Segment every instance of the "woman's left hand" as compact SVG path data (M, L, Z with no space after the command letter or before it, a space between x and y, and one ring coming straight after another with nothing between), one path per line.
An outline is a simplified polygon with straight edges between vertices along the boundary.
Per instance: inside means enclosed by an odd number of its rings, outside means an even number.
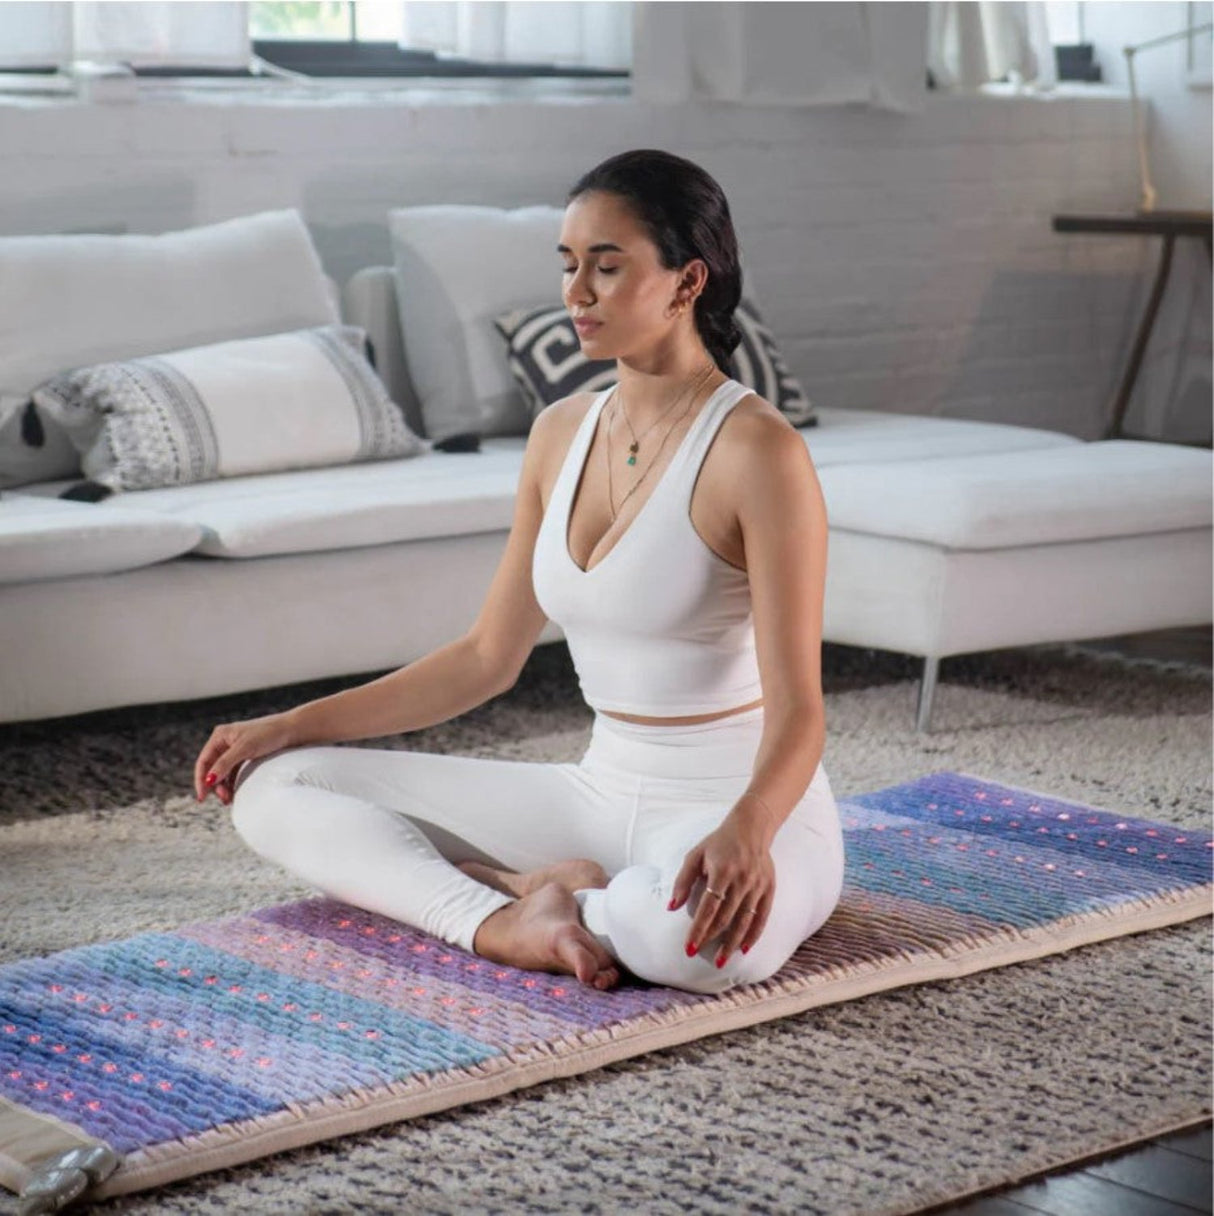
M769 915L775 888L775 870L769 847L761 833L731 812L720 825L687 854L675 882L669 909L676 910L686 902L697 880L704 878L706 886L693 921L687 944L687 955L694 956L703 944L724 932L720 951L714 961L720 968L738 947L747 952L761 934ZM722 893L723 899L709 894L709 890Z

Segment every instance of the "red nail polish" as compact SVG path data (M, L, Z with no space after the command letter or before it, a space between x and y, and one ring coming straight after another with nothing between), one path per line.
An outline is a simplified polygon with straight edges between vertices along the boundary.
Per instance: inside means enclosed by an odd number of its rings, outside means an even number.
M741 947L742 953L745 954L749 951L750 945L748 944Z
M694 957L697 952L697 945L693 942L689 942L686 947L686 952L689 957Z
M209 772L206 776L205 783L208 786L213 786L218 780L217 774L213 772Z
M668 905L668 910L675 910L676 901L674 897L672 897Z
M723 954L718 956L716 960L716 965L718 969L722 968L725 964L726 960L726 956Z

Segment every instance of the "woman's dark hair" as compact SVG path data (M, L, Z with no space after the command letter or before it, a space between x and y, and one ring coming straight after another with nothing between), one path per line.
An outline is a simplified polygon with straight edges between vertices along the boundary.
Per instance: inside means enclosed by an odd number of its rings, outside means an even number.
M694 258L702 259L708 267L708 281L694 304L694 318L698 332L721 372L730 375L730 356L742 338L733 316L741 298L742 276L735 233L726 197L713 177L691 161L658 149L634 149L609 158L585 173L568 192L566 205L587 191L603 191L625 198L658 250L664 269L678 269Z

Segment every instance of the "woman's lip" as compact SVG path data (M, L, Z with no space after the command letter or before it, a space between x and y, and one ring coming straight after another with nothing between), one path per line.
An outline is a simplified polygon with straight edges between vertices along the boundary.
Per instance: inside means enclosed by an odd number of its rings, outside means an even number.
M575 327L580 332L587 332L597 328L603 323L589 320L574 320Z

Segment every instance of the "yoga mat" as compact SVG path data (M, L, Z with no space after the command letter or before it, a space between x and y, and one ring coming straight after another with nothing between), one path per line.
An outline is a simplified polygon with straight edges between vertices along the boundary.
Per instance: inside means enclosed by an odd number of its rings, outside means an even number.
M834 914L773 979L712 997L631 981L603 994L568 978L497 965L382 917L319 897L0 966L0 1182L14 1191L26 1188L45 1162L69 1150L106 1145L121 1164L87 1193L93 1199L143 1189L297 1146L486 1098L669 1045L904 985L964 975L1206 915L1211 912L1212 835L1062 800L962 773L944 772L840 801L848 859L844 895Z

